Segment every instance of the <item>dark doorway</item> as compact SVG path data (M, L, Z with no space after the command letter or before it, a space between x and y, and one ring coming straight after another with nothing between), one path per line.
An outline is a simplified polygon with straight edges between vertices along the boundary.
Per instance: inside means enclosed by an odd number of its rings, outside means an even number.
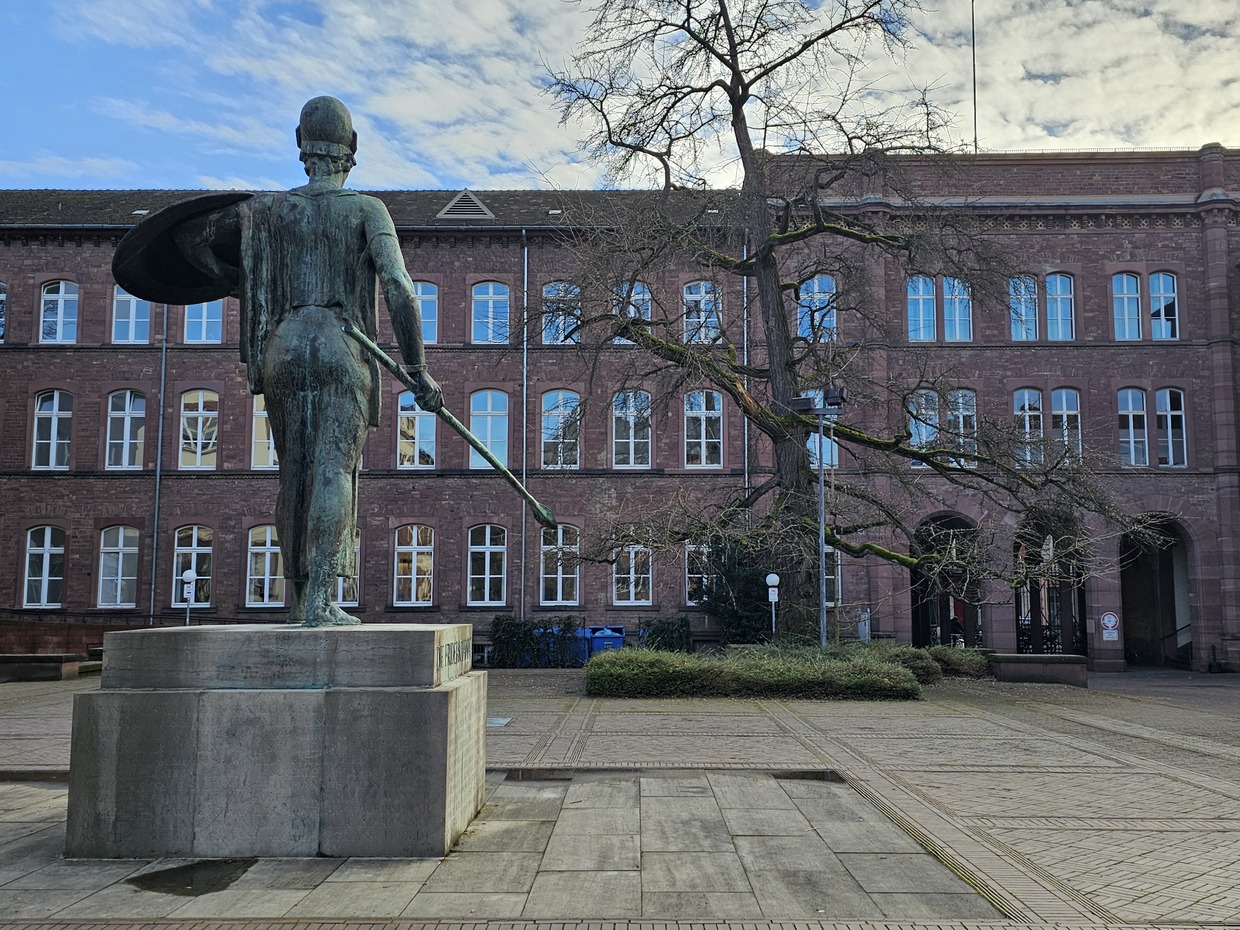
M937 570L913 569L912 574L912 645L917 646L947 645L952 646L979 647L984 646L977 601L976 583L971 579L969 569L977 541L975 528L962 517L939 517L926 521L919 529L915 538L920 553L936 553L944 558Z
M1187 547L1183 535L1172 521L1165 521L1157 525L1155 540L1136 540L1126 535L1121 541L1121 595L1123 631L1126 661L1136 665L1190 668L1192 657L1192 628L1188 594L1188 568Z
M1081 566L1084 554L1079 550L1082 533L1074 518L1065 514L1045 514L1029 521L1018 535L1014 552L1014 563L1018 580L1014 587L1017 653L1088 655L1088 641L1085 623L1086 609Z

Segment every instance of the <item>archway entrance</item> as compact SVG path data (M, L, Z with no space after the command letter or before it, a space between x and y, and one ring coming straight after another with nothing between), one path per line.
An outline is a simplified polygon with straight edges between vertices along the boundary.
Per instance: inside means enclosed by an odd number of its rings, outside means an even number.
M1174 523L1168 520L1157 524L1155 542L1137 540L1126 535L1121 539L1121 600L1123 616L1126 661L1138 665L1190 668L1192 659L1192 627L1189 597L1188 553L1185 537Z
M979 613L976 605L979 598L976 584L971 578L968 570L977 541L976 529L965 518L951 516L930 518L918 529L915 539L917 549L923 553L936 553L944 558L938 571L912 570L912 642L913 646L953 645L976 647L984 645Z
M1079 546L1083 536L1077 521L1071 515L1045 513L1027 521L1015 540L1014 557L1017 581L1014 586L1014 599L1018 653L1088 655L1088 641L1085 623L1086 609L1081 565L1085 557Z

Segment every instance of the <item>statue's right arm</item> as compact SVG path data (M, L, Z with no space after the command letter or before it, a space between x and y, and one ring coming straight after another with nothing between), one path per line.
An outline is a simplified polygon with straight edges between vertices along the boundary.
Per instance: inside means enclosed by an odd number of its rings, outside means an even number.
M219 211L186 221L177 228L176 239L179 249L188 261L213 279L229 283L235 288L239 281L239 269L221 261L211 246L222 239L239 239L241 230L240 216L233 206Z

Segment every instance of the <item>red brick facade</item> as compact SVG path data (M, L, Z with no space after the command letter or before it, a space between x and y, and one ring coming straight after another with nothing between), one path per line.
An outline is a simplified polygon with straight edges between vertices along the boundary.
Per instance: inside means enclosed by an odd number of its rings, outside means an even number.
M1236 536L1240 499L1236 381L1237 262L1240 258L1240 154L1209 146L1201 152L960 157L940 174L941 162L903 161L901 171L924 191L988 216L993 236L1044 289L1048 275L1066 275L1072 289L1071 338L1048 338L1046 294L1039 299L1037 338L1015 340L1009 313L974 311L970 339L947 341L940 292L933 340L893 349L875 363L897 371L917 354L960 373L959 384L976 392L979 419L1011 421L1015 391L1037 390L1047 431L1057 390L1078 391L1082 443L1091 450L1116 450L1119 391L1137 390L1145 403L1145 465L1104 468L1132 512L1164 515L1177 546L1124 572L1115 568L1086 580L1079 604L1085 648L1097 667L1186 661L1203 670L1213 661L1240 670L1240 580ZM193 608L196 621L278 620L279 608L246 605L250 530L272 523L274 472L251 467L255 418L238 353L236 308L227 302L220 344L186 344L185 308L153 305L144 344L115 343L111 253L139 210L157 210L186 192L0 192L0 281L7 287L0 398L0 620L183 623L173 566L177 528L199 526L212 531L210 604ZM411 276L438 288L438 336L427 357L452 409L467 422L474 392L498 390L508 397L508 461L534 494L585 538L603 516L689 492L723 499L771 464L762 444L747 440L739 410L725 404L720 467L687 464L683 396L701 383L652 389L662 376L636 377L631 346L587 354L543 344L538 315L543 285L573 278L573 252L564 242L576 208L595 217L617 193L479 192L495 219L445 221L435 216L455 196L449 192L383 193L397 224ZM637 627L643 619L689 613L700 636L709 637L709 620L686 602L685 566L680 553L654 553L649 604L617 603L612 565L581 564L576 603L542 603L540 529L500 479L469 467L468 447L440 425L431 469L397 469L398 386L388 379L382 419L367 445L360 496L360 599L353 611L369 622L466 620L486 629L494 613L578 615L590 623ZM844 560L841 601L852 619L868 611L875 632L924 643L948 629L929 630L907 572L875 562ZM650 468L616 468L612 394L640 387L672 398L653 412ZM544 394L564 389L580 396L583 410L577 468L543 468L540 427ZM180 469L182 397L200 389L218 394L218 459L211 470ZM141 469L108 468L109 397L129 389L147 402ZM413 523L433 529L432 579L405 588L431 597L427 606L400 606L396 579L397 529ZM132 607L100 607L103 530L120 526L136 529L137 577L124 589ZM503 528L503 601L469 604L470 528ZM471 288L486 281L509 288L512 338L504 345L477 345L471 331ZM72 398L67 467L31 467L55 459L55 448L36 449L37 398L58 391ZM1026 648L1010 592L991 586L977 615L984 644L1005 652ZM40 342L42 288L54 280L78 285L76 331L72 344ZM922 518L953 518L1012 538L1014 522L967 495L943 487L942 500ZM877 264L878 306L869 308L906 336L908 271L892 259ZM1116 275L1133 274L1141 289L1141 338L1115 338ZM1153 338L1148 296L1158 274L1174 276L1176 338ZM50 526L63 541L63 585L52 584L55 607L38 603L59 551L30 557L31 533ZM701 274L689 266L647 283L670 303ZM738 344L744 294L732 284L722 294L724 327ZM1161 436L1157 405L1183 401L1184 440ZM1108 610L1123 619L1118 638L1105 638L1099 621ZM1098 554L1117 562L1122 540L1102 537ZM759 353L760 327L751 326L750 339Z

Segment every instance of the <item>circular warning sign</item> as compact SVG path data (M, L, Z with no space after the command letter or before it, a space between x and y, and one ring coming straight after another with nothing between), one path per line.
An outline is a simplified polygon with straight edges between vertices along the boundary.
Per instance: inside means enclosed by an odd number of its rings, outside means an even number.
M1101 618L1101 629L1110 631L1119 629L1119 616L1113 612L1105 612Z

